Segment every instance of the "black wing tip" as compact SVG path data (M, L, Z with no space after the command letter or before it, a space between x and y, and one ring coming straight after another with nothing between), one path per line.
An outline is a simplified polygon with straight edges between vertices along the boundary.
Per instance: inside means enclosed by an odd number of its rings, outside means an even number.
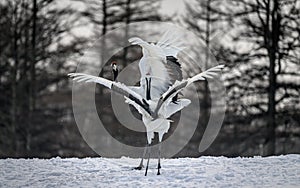
M171 62L177 64L175 65L181 66L181 64L179 63L177 58L173 56L166 56L166 60L171 61Z
M69 73L66 75L72 78L74 78L76 75L76 73Z

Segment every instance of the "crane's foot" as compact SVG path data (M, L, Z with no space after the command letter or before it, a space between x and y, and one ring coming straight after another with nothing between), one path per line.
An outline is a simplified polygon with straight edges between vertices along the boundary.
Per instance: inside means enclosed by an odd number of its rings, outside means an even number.
M157 175L158 175L162 174L160 172L161 166L159 162L158 166L158 170Z
M133 170L140 170L144 167L142 166L137 166L139 167L134 167Z

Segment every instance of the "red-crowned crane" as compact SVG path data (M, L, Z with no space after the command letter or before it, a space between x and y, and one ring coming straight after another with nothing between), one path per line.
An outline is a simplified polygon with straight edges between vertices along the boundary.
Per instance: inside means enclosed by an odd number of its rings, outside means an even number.
M181 66L177 59L177 54L184 48L180 39L182 36L176 36L171 31L167 31L156 44L147 42L137 37L128 39L131 44L141 46L143 55L139 63L139 68L141 73L140 86L127 86L122 83L95 76L89 75L82 73L70 73L68 75L78 82L94 82L102 85L124 96L125 102L132 105L142 116L142 120L146 128L147 134L147 140L148 144L145 148L144 153L139 166L134 169L140 170L143 166L143 159L148 152L148 157L145 175L147 174L150 156L150 145L154 137L154 133L158 133L159 142L161 142L164 135L169 130L171 122L168 118L191 103L189 99L178 99L178 93L191 84L191 83L208 78L213 78L225 66L221 65L216 66L194 76L186 79L182 79L182 75ZM158 165L158 170L157 175L159 175L161 166L160 164L161 144L159 144ZM115 81L118 71L116 65L112 63Z

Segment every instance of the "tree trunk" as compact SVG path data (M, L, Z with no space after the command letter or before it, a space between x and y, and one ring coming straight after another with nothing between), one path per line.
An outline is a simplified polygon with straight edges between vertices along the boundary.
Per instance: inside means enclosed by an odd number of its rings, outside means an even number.
M107 4L106 0L103 0L102 5L102 14L103 12L102 24L103 28L102 26L102 36L106 34L107 28Z
M276 83L275 64L274 52L270 52L272 53L269 56L269 64L270 62L269 71L269 82L268 101L268 134L269 138L268 139L269 143L267 155L274 155L275 153L275 144L276 140L275 135L276 124L275 120L276 108L275 100L276 90Z
M204 70L208 69L209 65L210 58L209 54L210 50L210 26L211 22L210 17L211 12L210 11L210 0L207 0L206 5L206 31L205 38L206 48L205 61L205 65ZM209 113L210 107L210 98L209 94L210 94L209 90L208 83L206 80L204 83L204 90L203 95L204 93L203 102L203 106L204 108L202 117L203 121L203 122L206 126L209 120L210 112Z
M277 58L279 38L280 32L279 33L280 27L280 20L279 11L278 0L273 0L274 5L272 11L270 12L271 14L271 32L268 32L268 42L267 44L269 60L270 65L269 68L269 81L268 102L268 134L269 138L268 139L269 143L267 155L272 155L276 154L276 97L276 82L277 84L276 78L277 76L275 70L276 60ZM270 2L268 6L271 6ZM268 22L267 27L269 24Z
M31 127L33 126L32 124L34 123L33 118L34 118L33 114L35 109L36 95L36 71L35 67L36 61L36 30L37 10L37 4L36 0L33 0L32 15L32 22L33 20L32 29L32 38L31 42L32 48L31 53L30 72L30 79L29 98L29 124L26 128L26 150L28 153L31 149Z
M100 66L104 66L105 62L104 63L105 57L104 57L106 46L106 41L104 35L106 34L107 30L107 2L108 1L104 0L102 2L102 15L103 13L102 22L102 31L100 52ZM102 96L103 92L102 86L99 91L99 92ZM99 76L102 77L104 72L104 70L102 70Z
M16 156L18 152L17 149L17 136L16 132L17 128L17 118L16 120L17 114L17 74L19 61L18 46L18 39L17 20L18 18L17 13L18 5L16 4L15 12L13 14L13 25L14 23L13 30L14 28L13 48L12 50L14 54L14 65L12 68L12 100L11 122L11 149L15 156Z
M129 34L129 25L131 21L131 10L130 6L131 4L131 0L127 0L126 3L126 8L125 6L126 13L125 24L125 28L124 43L124 47L127 43L127 42ZM127 61L127 55L128 51L126 46L123 51L123 55L122 59L123 59L124 66L126 66L128 62Z

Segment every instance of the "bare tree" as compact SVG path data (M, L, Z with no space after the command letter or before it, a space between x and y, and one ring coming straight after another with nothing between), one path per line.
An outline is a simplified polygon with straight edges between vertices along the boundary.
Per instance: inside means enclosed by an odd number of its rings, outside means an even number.
M242 1L227 1L228 5L235 8L235 11L227 12L227 15L235 20L238 33L239 34L233 37L233 41L244 42L249 44L249 46L245 46L240 50L236 50L232 55L236 54L236 62L250 62L253 64L241 65L242 71L243 72L241 78L248 79L249 83L240 83L236 86L232 85L234 89L237 87L243 90L247 90L247 93L258 93L263 94L265 89L267 89L267 101L262 100L262 98L251 99L251 103L249 105L264 114L265 112L267 119L267 134L265 142L268 146L267 147L266 155L272 155L276 153L276 134L278 109L278 104L289 97L285 89L279 91L282 97L278 97L278 91L283 86L279 83L278 78L285 74L282 68L283 61L287 64L292 63L292 59L299 58L297 51L299 48L299 39L294 37L297 32L295 25L298 25L295 20L299 11L299 6L296 1L266 0L264 1L260 0L252 1L244 0ZM256 78L262 78L261 82L256 82ZM268 61L268 65L262 63ZM289 25L293 23L293 28ZM257 64L259 60L261 64ZM258 99L259 103L256 102Z
M0 77L1 81L1 92L3 96L1 95L1 105L0 110L3 121L0 127L0 156L26 156L34 155L46 138L43 132L56 131L52 126L58 123L59 119L65 114L57 113L65 110L70 107L52 109L51 102L46 105L42 105L45 97L54 93L49 90L55 85L63 87L68 83L65 75L71 67L66 64L66 60L70 54L75 54L83 47L84 39L78 38L72 42L66 45L60 43L60 35L68 33L75 26L68 23L64 22L63 17L67 15L73 15L75 18L77 13L69 9L53 9L53 0L35 1L37 0L27 1L20 0L16 1L9 1L0 4L1 13L6 13L0 20L1 24L0 28L1 38L0 49L1 69L2 73ZM53 76L55 70L61 73L59 75ZM53 144L56 140L50 140L49 144ZM53 115L51 118L49 114ZM2 101L8 101L3 103Z

